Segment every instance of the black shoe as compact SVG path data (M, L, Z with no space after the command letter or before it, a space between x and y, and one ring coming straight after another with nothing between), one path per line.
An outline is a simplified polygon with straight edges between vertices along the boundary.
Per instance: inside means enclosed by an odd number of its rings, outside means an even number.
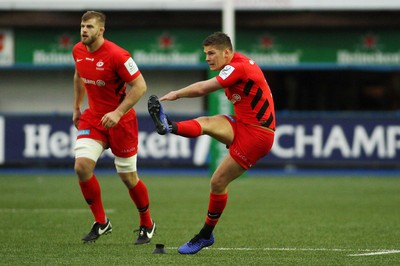
M101 235L105 235L108 234L112 232L112 226L109 219L106 220L108 221L104 224L101 224L97 222L94 223L92 227L90 232L84 237L82 239L83 242L86 243L95 242Z
M137 230L134 232L139 232L139 234L138 238L134 244L137 245L149 243L151 240L156 231L156 225L154 221L152 227L147 228L147 227L142 226Z
M163 110L161 103L156 95L152 95L149 97L148 104L148 110L151 117L153 121L157 131L159 134L164 135L167 133L171 133L172 129L169 122L167 117Z

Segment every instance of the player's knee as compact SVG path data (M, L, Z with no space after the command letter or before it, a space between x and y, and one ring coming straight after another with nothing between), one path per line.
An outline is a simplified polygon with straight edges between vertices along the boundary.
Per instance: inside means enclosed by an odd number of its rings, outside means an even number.
M94 168L97 161L104 149L101 144L92 139L84 138L82 139L77 139L74 150L75 152L75 162L74 169L80 180L85 180L89 178L92 174Z
M84 181L88 179L92 176L93 171L93 167L89 164L83 160L79 160L79 159L75 161L74 170L77 175L79 179L79 180Z
M137 174L137 172L121 173L122 172L118 173L121 179L125 185L128 189L133 188L139 182L139 178Z
M114 161L116 169L118 173L125 173L136 172L137 170L137 165L136 167L137 161L137 154L134 154L136 155L126 158L124 158L116 156Z
M210 182L211 192L214 193L221 193L225 191L226 187L226 183L220 178L215 178L213 177Z
M74 165L74 169L75 173L79 176L84 174L85 172L85 168L86 170L85 164L83 162L79 161L76 160Z

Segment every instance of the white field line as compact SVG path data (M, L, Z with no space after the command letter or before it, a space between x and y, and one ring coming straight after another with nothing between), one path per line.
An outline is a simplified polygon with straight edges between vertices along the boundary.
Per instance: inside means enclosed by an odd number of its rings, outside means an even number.
M349 254L346 256L365 256L382 255L387 254L400 253L400 250L378 250L362 249L354 250L350 249L334 248L226 248L222 247L220 248L204 248L207 249L211 250L232 251L317 251L340 252L361 252L363 253L355 254ZM178 247L165 247L168 249L178 249Z
M343 252L364 252L362 253L354 254L350 254L346 256L369 256L391 254L396 253L400 253L400 250L360 250L362 249L356 250L336 248L274 248L226 248L222 247L220 248L204 248L207 249L226 251L274 251L320 251ZM59 208L35 208L31 209L9 208L0 208L0 213L48 213L57 212L80 213L87 212L89 209L81 209ZM113 209L106 209L106 213L112 213L116 211ZM167 249L178 249L178 247L167 247Z
M56 213L54 212L79 213L90 212L90 208L85 209L81 209L61 208L34 208L30 209L26 208L0 208L0 213ZM106 209L105 211L108 213L112 213L116 211L113 209Z
M352 251L349 249L337 249L319 248L217 248L215 249L222 250L234 250L251 251L255 250L266 251L330 251L341 252Z
M400 250L387 250L385 251L379 251L366 253L354 254L350 254L347 256L368 256L381 255L397 253L400 253Z

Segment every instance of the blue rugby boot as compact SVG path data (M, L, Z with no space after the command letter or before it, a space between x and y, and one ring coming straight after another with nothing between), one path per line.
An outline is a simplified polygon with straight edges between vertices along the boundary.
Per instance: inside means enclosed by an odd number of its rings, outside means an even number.
M201 236L197 235L195 235L195 237L185 244L180 247L179 246L178 252L181 254L195 254L201 250L203 248L211 246L214 242L214 238L213 233L210 238L210 239L201 238Z
M151 117L155 125L156 129L156 130L160 135L164 135L171 132L172 128L170 124L166 114L164 112L161 103L156 95L152 95L149 97L148 104L148 110Z

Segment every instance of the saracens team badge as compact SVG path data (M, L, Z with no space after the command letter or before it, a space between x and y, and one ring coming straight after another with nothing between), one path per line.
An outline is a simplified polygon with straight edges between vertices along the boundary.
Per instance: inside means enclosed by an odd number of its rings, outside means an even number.
M241 101L241 96L238 94L233 94L231 100L231 101L234 105L235 103Z

